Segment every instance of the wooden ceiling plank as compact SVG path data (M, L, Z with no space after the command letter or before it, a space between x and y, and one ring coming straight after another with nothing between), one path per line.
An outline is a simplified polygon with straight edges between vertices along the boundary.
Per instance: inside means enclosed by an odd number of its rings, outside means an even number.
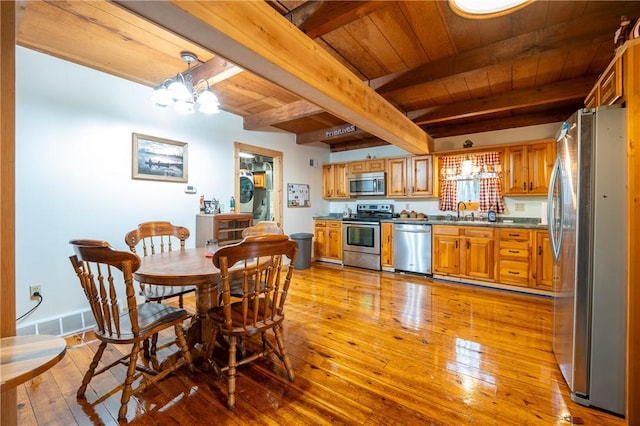
M283 106L265 111L260 113L245 117L243 121L243 128L246 130L256 130L268 127L276 124L306 117L323 112L321 108L304 100L300 100Z
M433 144L433 139L377 93L360 80L327 52L318 48L317 44L264 2L198 2L194 1L150 2L122 1L123 6L196 43L215 52L242 67L304 98L345 121L413 154L427 154Z
M498 96L473 100L450 105L445 105L431 113L417 117L413 120L420 125L431 124L451 120L484 115L501 111L512 110L550 103L576 99L583 99L592 87L598 76L590 76L577 79L555 83L541 87L510 92Z
M601 38L611 39L611 27L606 23L593 22L596 17L590 15L575 20L570 23L565 23L518 36L442 59L422 65L399 75L395 80L384 85L378 89L381 94L403 89L427 82L463 74L505 62L513 62L524 58L537 56L546 52L551 52L560 49L565 51L580 50L585 44L585 32L589 30L589 43L596 43Z

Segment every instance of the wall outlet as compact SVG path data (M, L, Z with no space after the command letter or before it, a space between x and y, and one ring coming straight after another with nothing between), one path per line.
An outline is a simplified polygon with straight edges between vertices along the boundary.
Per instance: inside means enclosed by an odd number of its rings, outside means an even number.
M34 285L30 285L29 287L29 291L30 297L32 299L36 298L35 294L37 293L41 295L42 295L41 285L36 285L38 284Z
M525 204L523 203L515 203L515 211L525 211Z

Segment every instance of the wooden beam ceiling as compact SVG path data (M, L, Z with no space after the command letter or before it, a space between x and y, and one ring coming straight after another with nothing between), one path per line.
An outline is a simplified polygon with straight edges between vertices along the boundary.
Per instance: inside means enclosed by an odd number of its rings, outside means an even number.
M150 2L123 1L118 3L146 18L216 53L234 63L280 86L317 105L329 113L413 154L428 154L433 146L433 139L403 114L357 77L343 65L264 2L198 2L194 1Z

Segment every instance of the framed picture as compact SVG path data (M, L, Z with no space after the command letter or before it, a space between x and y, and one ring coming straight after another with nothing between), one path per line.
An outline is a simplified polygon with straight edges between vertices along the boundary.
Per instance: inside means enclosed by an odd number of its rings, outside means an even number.
M293 184L289 183L287 186L287 207L310 207L309 190L309 184Z
M188 156L187 143L176 141L135 133L133 133L132 140L132 178L136 179L180 182L184 183L188 181Z

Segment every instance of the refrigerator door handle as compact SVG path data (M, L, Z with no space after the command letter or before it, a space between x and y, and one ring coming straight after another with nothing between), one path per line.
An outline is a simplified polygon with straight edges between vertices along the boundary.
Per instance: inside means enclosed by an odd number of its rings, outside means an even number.
M561 163L560 158L557 158L551 176L548 196L547 211L549 235L554 259L554 262L557 263L559 258L564 226L564 219L562 213L563 197L562 184L561 180L562 178ZM555 216L555 212L559 214L559 218ZM558 188L557 195L557 200L556 197L556 188ZM553 207L559 205L559 209Z

